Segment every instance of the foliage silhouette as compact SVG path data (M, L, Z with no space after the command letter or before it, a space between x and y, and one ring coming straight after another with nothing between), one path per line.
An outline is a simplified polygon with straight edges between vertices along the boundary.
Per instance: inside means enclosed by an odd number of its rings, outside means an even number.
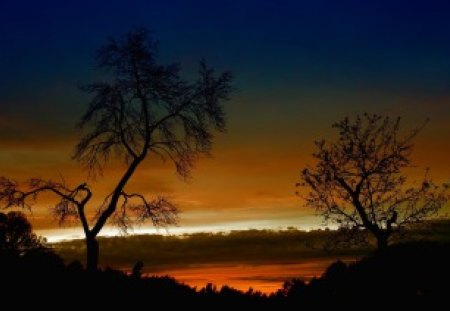
M408 187L404 169L411 166L412 141L422 128L415 129L405 136L400 137L400 118L393 119L376 115L365 114L353 120L346 118L332 125L338 131L339 137L337 141L327 143L323 140L316 142L317 150L313 155L316 160L315 166L305 168L301 173L301 181L297 186L307 188L306 205L315 209L325 220L337 223L345 234L346 242L367 242L368 233L375 237L379 249L385 249L393 235L404 233L407 226L417 224L436 214L449 198L446 184L439 186L434 184L426 175L418 187Z
M44 248L45 240L32 232L32 226L23 213L16 211L11 211L7 213L0 213L0 252L9 252L17 254L22 254L31 250L42 249Z
M93 194L87 182L71 188L64 181L58 182L33 177L23 186L12 180L4 178L0 180L0 199L6 207L17 206L26 207L31 205L42 192L51 192L60 199L53 210L61 224L72 217L79 220L84 231L86 244L86 265L88 270L94 271L98 268L99 248L97 236L107 222L111 221L125 231L135 222L150 220L158 227L177 223L177 208L165 197L150 199L139 193L126 191L126 186L140 165L151 155L172 162L180 176L187 179L199 154L208 154L212 146L214 131L224 132L226 123L223 103L229 99L231 74L226 72L217 75L204 61L200 62L197 80L192 82L181 78L179 65L161 65L156 62L156 45L146 29L138 29L117 40L112 38L97 52L98 67L105 73L106 79L81 88L93 97L86 112L81 118L79 125L83 134L75 149L74 158L87 168L91 177L97 176L112 158L124 162L126 169L110 193L97 208L96 217L90 222L86 211Z
M448 265L449 255L449 244L442 244L430 242L417 242L413 243L401 244L389 247L383 251L349 265L338 261L330 266L320 278L314 279L308 284L298 281L287 282L284 287L278 294L286 297L289 305L317 305L318 298L330 305L347 306L370 303L370 307L385 307L388 302L392 305L411 306L415 307L422 306L430 307L446 300L446 287L442 282L446 282L450 276L450 269ZM352 305L348 305L351 301Z
M348 265L338 261L330 266L321 277L316 278L307 283L298 279L287 282L278 292L269 295L250 290L245 292L226 286L219 288L209 283L203 288L197 289L181 284L169 277L140 277L111 269L100 269L95 273L90 273L83 269L79 263L74 263L64 266L59 258L50 252L31 253L11 260L3 260L0 269L0 276L4 284L8 284L2 294L10 300L23 298L23 292L16 290L25 284L34 290L27 291L27 301L32 302L34 307L47 305L49 300L41 298L51 295L53 303L66 303L70 301L72 307L81 307L87 303L94 307L120 307L135 308L142 307L143 297L154 306L170 308L182 306L186 308L207 309L221 309L225 307L244 308L264 310L278 310L288 308L325 307L344 307L353 310L370 301L371 307L382 307L388 304L406 306L431 306L445 301L447 297L447 287L443 284L450 276L449 265L449 244L425 243L416 243L388 247L384 252L380 252L355 263Z

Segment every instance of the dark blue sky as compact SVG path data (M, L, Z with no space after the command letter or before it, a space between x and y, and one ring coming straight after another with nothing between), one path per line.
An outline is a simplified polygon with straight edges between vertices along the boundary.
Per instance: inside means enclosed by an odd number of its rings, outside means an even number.
M447 92L450 78L450 2L446 1L153 1L37 1L3 0L0 5L0 66L2 73L0 83L1 96L13 96L18 90L50 87L54 82L72 84L90 78L93 53L109 34L115 36L135 27L149 27L161 43L163 59L181 61L188 66L204 56L217 66L230 68L235 71L240 86L244 88L261 87L353 87L351 86L390 88L394 91L409 89L426 92Z

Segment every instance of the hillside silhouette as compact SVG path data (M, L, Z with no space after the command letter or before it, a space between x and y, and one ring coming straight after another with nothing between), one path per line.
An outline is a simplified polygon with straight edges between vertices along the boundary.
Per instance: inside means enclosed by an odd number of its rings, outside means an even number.
M279 310L283 308L333 305L354 308L353 303L366 303L371 300L371 306L390 304L414 305L436 303L446 298L447 286L443 285L450 278L450 270L448 264L450 257L450 243L419 242L396 245L349 265L338 261L330 265L321 277L312 279L308 284L296 278L286 283L278 292L268 295L250 290L246 292L239 291L227 286L217 288L211 283L200 289L181 284L171 277L140 277L141 263L136 263L132 274L108 268L102 269L95 273L87 272L79 262L75 261L65 265L60 257L48 249L31 250L23 254L1 253L0 277L4 285L4 295L10 299L21 299L25 295L34 306L43 306L59 302L76 307L81 307L87 304L116 307L139 308L145 300L150 306L176 307L180 305L202 309L211 308L238 307Z

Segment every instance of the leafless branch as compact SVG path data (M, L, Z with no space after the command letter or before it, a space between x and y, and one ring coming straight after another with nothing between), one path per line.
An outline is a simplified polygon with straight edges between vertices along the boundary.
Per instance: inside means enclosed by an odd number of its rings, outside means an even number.
M352 121L348 118L334 124L333 128L338 129L339 139L335 142L327 143L323 140L316 142L317 151L313 154L316 160L316 165L302 170L300 186L305 186L310 189L305 198L307 206L315 208L327 221L331 220L346 228L365 228L379 240L386 240L394 233L401 230L401 227L420 222L436 214L449 198L446 185L437 186L426 176L419 187L406 187L406 177L401 173L404 168L411 166L410 158L413 146L412 142L425 124L400 137L400 119L365 114Z

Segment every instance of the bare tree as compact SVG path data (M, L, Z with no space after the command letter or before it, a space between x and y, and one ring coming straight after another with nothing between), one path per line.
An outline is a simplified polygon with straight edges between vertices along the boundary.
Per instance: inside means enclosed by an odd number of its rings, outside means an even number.
M408 185L404 169L411 166L412 141L423 127L412 130L408 135L400 136L400 118L393 119L376 115L365 114L353 121L346 118L334 124L333 128L337 129L340 138L335 142L327 143L323 140L315 142L317 149L313 156L317 161L315 166L305 168L301 173L301 181L297 186L307 187L306 205L313 208L328 221L335 222L353 238L366 238L368 233L375 237L379 249L386 248L392 235L401 232L409 225L418 223L435 214L448 201L447 185L437 186L426 175L418 187Z
M26 191L14 181L3 178L0 184L0 200L6 203L6 207L13 206L30 206L42 192L51 192L60 199L53 210L61 223L71 218L79 219L83 228L86 240L87 254L86 266L88 270L96 270L98 265L99 246L96 238L106 223L111 221L126 230L135 221L141 222L150 219L156 226L172 224L177 221L177 208L165 198L147 199L144 195L125 191L126 186L135 172L147 157L151 155L173 162L179 175L185 178L190 176L191 169L199 154L208 154L212 146L213 138L213 130L224 131L226 121L223 107L223 103L229 99L231 75L228 71L217 75L204 62L200 62L197 81L189 82L181 77L178 65L161 65L156 62L156 45L146 30L138 30L129 33L119 40L111 39L98 51L98 67L104 71L106 77L104 81L84 86L83 90L92 95L92 100L79 125L83 134L75 149L74 158L85 166L91 176L98 176L104 166L112 158L119 159L126 165L126 169L111 192L98 208L96 216L90 223L86 210L92 196L91 188L85 182L74 188L68 187L64 181L58 182L33 178L28 181Z

